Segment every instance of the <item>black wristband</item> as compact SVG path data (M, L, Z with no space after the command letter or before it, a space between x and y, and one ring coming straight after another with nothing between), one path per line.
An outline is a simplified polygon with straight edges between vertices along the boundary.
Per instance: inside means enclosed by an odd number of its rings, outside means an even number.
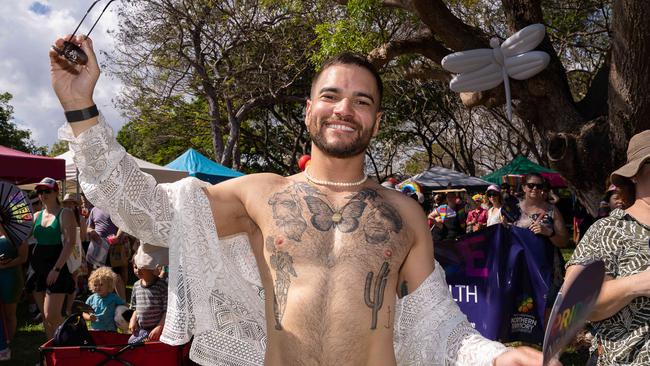
M68 123L72 123L87 120L94 117L98 116L99 114L96 104L90 107L78 110L69 111L65 112L65 115Z

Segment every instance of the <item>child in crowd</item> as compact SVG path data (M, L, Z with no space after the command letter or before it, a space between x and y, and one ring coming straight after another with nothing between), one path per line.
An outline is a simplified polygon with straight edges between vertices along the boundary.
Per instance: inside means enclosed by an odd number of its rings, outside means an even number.
M131 298L131 307L134 311L129 324L129 330L133 333L128 343L133 343L145 340L155 341L159 339L164 326L167 304L167 283L157 276L158 272L157 267L160 263L151 254L147 253L146 248L151 246L147 244L142 244L133 258L133 266L134 272L139 279L134 283Z
M96 314L83 313L83 319L91 321L91 329L96 330L113 331L117 330L116 325L114 320L116 307L120 305L125 305L124 300L119 297L114 291L115 290L116 274L108 267L100 267L91 273L88 281L89 289L94 293L86 300L86 304L90 305L94 310Z

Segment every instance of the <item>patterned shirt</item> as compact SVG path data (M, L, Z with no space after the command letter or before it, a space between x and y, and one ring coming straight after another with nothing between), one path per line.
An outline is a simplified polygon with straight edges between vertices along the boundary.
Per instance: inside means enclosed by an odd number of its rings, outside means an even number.
M164 280L156 278L153 283L146 287L142 285L140 279L134 283L131 299L131 308L135 309L139 327L149 331L157 326L166 313L167 303L167 284Z
M604 260L606 274L615 279L632 275L647 270L650 265L650 227L640 223L620 208L610 212L610 216L599 220L591 226L577 247L567 265L583 264L595 259ZM595 350L600 342L603 351L598 360L598 365L650 365L650 297L637 297L611 317L593 323L596 334L592 343L591 351Z

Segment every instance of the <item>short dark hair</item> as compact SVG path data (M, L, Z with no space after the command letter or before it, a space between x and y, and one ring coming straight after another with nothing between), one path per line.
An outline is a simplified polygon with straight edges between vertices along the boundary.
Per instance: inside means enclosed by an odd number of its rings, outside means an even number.
M328 59L322 64L320 70L312 77L312 87L317 81L323 71L332 66L337 65L354 65L368 70L373 76L375 80L379 94L379 104L380 106L383 95L383 83L379 74L375 66L364 56L357 53L347 52L343 52Z
M524 181L526 183L528 183L529 179L535 177L540 179L546 187L547 181L541 174L533 172L526 174Z

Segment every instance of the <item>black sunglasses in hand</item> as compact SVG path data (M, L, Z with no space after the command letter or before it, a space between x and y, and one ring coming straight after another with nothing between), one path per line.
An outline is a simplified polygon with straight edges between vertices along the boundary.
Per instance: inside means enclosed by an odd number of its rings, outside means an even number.
M73 64L84 65L88 62L88 58L84 51L78 46L72 42L71 42L79 28L91 10L100 0L95 0L88 9L84 16L71 35L64 43L62 48L59 48L53 45L52 48L61 56ZM88 37L108 7L114 0L110 0L106 5L97 19L85 37Z

